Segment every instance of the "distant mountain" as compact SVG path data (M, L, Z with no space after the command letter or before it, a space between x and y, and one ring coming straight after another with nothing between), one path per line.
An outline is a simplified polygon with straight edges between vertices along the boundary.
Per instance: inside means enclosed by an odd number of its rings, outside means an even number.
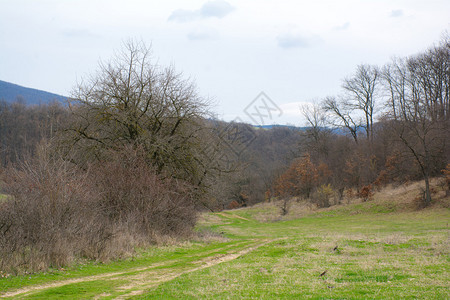
M4 100L9 103L13 102L19 99L25 100L25 104L32 105L46 104L55 101L59 101L63 103L68 98L60 95L22 86L0 80L0 100Z
M267 130L277 128L287 128L291 130L298 131L305 131L312 128L307 126L299 127L292 125L281 125L276 124L272 125L254 125L253 127L256 129L265 129ZM327 130L333 132L334 134L341 135L348 135L349 133L347 129L339 127L320 127L320 130ZM360 127L356 130L358 134L363 134L365 133L364 128Z
M275 124L271 125L254 125L255 128L267 129L278 128L287 128L292 130L296 130L303 131L309 128L310 127L299 127L292 125L284 125Z

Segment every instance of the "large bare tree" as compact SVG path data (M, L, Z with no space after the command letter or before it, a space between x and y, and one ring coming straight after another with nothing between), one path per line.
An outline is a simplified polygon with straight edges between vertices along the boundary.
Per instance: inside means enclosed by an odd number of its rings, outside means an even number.
M70 108L76 120L68 126L64 140L66 149L75 150L77 163L81 165L92 160L105 160L108 151L131 145L140 147L145 151L148 163L154 166L158 173L185 180L196 186L201 186L214 167L216 151L207 151L208 143L213 143L211 126L207 126L208 102L199 96L194 84L175 71L173 67L160 67L152 62L151 49L142 42L130 41L108 62L101 62L97 73L77 85L73 92Z
M322 107L329 115L329 121L331 126L343 128L349 132L356 143L358 143L358 132L360 128L364 128L366 135L368 141L373 142L373 127L376 110L376 99L380 79L378 67L370 65L359 65L356 70L355 74L343 80L342 86L344 93L338 97L327 97L322 102Z
M380 79L378 67L370 65L359 65L354 75L348 78L344 79L343 87L347 94L346 102L345 103L347 106L363 113L364 123L364 128L366 132L367 139L372 142L373 138L373 126L376 102L376 95Z

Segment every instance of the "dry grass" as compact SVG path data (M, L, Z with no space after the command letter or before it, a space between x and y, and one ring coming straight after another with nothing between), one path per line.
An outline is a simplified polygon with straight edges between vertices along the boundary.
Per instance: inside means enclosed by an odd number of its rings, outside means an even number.
M365 202L361 199L357 197L345 197L339 205L335 205L327 208L319 208L313 204L309 203L304 200L300 202L295 199L291 200L289 206L289 213L281 220L288 220L303 217L313 212L330 212L342 208L354 215L362 212L355 208L355 205L367 205L367 209L375 207L386 210L384 212L406 212L417 211L423 209L421 202L421 197L423 190L425 184L421 181L417 182L411 182L396 186L391 184L381 188L375 192L371 200ZM435 178L431 180L433 202L428 209L450 208L450 197L446 195L445 188L442 184L443 178Z
M382 204L386 204L395 202L398 211L412 211L421 208L420 199L425 184L421 181L406 183L400 186L389 185L376 192L373 200ZM443 189L441 184L442 178L435 178L431 180L431 184L433 193L432 195L433 199L432 207L449 207L449 198L445 196L445 192Z

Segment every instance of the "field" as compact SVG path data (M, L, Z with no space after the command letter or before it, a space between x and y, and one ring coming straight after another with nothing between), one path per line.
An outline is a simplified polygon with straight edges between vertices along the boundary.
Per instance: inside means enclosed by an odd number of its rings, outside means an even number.
M278 204L262 204L254 207L216 213L204 213L197 224L200 238L196 241L179 242L169 246L141 250L132 258L104 264L81 263L68 270L54 270L46 273L15 277L3 273L0 282L0 298L81 299L252 299L305 299L450 299L450 252L449 231L450 210L443 205L417 210L411 203L410 198L416 194L413 187L387 190L376 195L374 200L364 203L354 203L321 210L309 210L294 202L290 207L290 213L281 219Z

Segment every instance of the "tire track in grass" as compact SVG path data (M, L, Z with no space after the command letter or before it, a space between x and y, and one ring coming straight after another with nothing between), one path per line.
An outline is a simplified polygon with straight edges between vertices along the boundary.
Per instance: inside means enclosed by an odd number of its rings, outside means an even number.
M234 214L229 213L225 213L219 212L221 213L216 213L216 215L219 215L229 219L239 219L247 221L252 221L244 217Z
M183 275L195 272L204 269L212 267L221 263L232 261L261 247L268 244L286 238L280 238L276 239L266 240L261 243L256 243L252 246L242 250L232 253L212 257L196 262L201 264L194 268L179 272L173 272L167 273L153 281L149 283L149 279L147 278L138 277L132 278L134 284L129 285L119 288L119 290L129 291L121 295L114 299L125 299L132 296L136 296L144 293L147 289L155 288L161 284L175 279Z
M194 267L186 270L169 270L176 267L170 266L182 261L182 259L169 260L159 263L155 263L144 267L136 268L131 268L124 271L107 273L90 276L59 281L46 284L31 286L4 293L0 297L1 298L18 297L16 296L25 297L30 296L48 289L61 287L67 285L78 283L100 280L115 280L119 279L131 281L133 283L126 286L118 287L117 291L123 291L129 296L143 293L145 289L155 287L160 284L174 279L184 274L193 272L216 265L223 262L233 260L274 240L265 241L262 243L258 244L259 241L248 243L248 241L243 241L212 250L210 250L196 254L192 257L199 256L212 255L202 259L184 262L187 265L194 265ZM219 252L227 251L236 247L240 248L247 247L239 252L235 249L230 250L236 252L216 255ZM127 275L127 273L133 273L133 275ZM98 296L110 296L101 294ZM119 300L123 296L119 296Z
M2 294L0 298L6 298L19 296L23 297L33 293L42 291L48 289L60 287L62 286L76 283L94 281L104 279L110 280L118 278L116 277L131 272L137 272L155 268L159 267L164 265L164 263L156 263L146 267L134 269L130 269L126 271L122 272L114 272L96 275L78 278L59 281L46 284L36 285L31 286L23 288ZM173 260L169 262L177 262Z

